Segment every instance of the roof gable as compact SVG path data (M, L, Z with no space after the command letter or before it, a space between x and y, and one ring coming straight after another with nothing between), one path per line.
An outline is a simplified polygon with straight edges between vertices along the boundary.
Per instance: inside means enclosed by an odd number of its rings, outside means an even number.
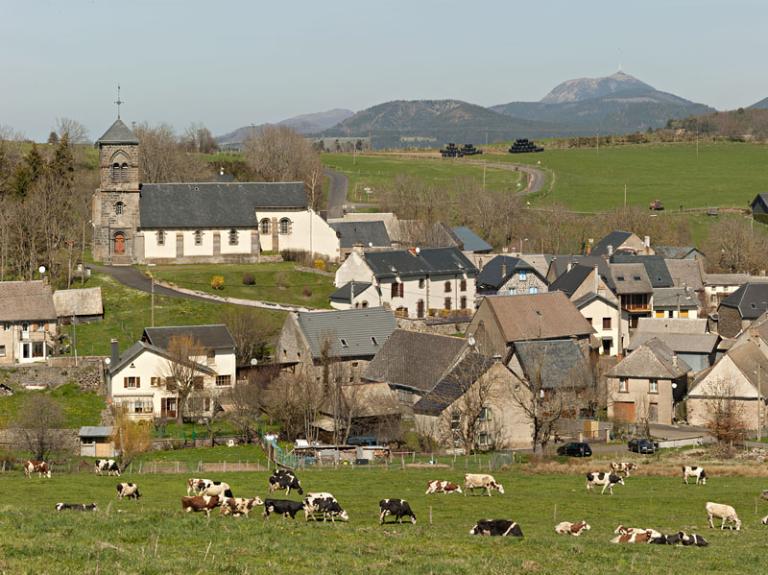
M297 322L311 349L313 358L318 359L324 355L324 346L329 346L328 351L331 357L339 358L354 357L373 357L381 350L396 327L394 313L381 307L335 311L309 312L297 312L296 317Z
M630 232L619 230L614 230L597 242L592 248L589 255L600 256L608 255L608 247L610 246L615 251L630 238L636 234Z
M441 378L433 388L414 405L414 412L431 415L438 415L462 396L497 362L493 359L476 353L467 353L454 367Z
M535 268L525 261L516 257L501 255L493 258L487 262L480 272L477 278L477 285L479 289L487 289L498 290L516 273L523 271L533 273L544 281L544 279Z
M431 248L407 250L392 250L377 252L368 252L364 254L364 259L376 277L382 279L413 277L466 274L473 277L479 272L473 263L456 248L451 247L447 248Z
M613 377L645 378L652 379L677 379L692 370L685 361L676 356L672 350L657 338L652 338L628 355L606 374Z
M574 387L579 388L587 385L587 365L586 360L577 343L569 338L565 340L533 341L519 342L515 345L515 354L527 380L534 381L545 389L554 389L560 387Z
M768 311L768 283L760 282L750 282L743 285L730 295L723 300L720 305L725 307L738 309L740 314L743 319L756 319L765 312Z
M170 354L167 350L150 344L144 341L139 341L134 344L123 353L115 364L109 366L109 372L113 376L121 371L125 366L130 364L143 353L150 353L164 358L171 362L178 364L183 363L196 366L197 371L210 375L216 375L216 372L207 366L190 360L184 361Z
M595 269L580 265L575 265L568 271L557 278L549 287L549 291L562 291L570 298Z

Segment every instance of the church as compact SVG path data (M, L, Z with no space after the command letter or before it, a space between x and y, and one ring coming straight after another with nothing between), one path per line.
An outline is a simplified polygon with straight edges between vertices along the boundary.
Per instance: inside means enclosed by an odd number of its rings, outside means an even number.
M95 260L114 265L128 265L138 263L256 263L264 252L277 254L284 250L303 251L336 261L340 255L340 242L335 230L309 207L303 182L237 182L141 183L139 169L140 144L138 138L119 117L97 142L99 153L100 185L92 198L92 220L94 228L93 255Z

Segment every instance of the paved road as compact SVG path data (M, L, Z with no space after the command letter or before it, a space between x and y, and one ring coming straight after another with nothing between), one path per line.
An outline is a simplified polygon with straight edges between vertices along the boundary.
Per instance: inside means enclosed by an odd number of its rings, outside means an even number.
M109 275L122 284L130 288L148 293L152 293L152 281L137 269L131 266L111 266L93 265L92 267L95 271ZM209 301L205 298L196 296L175 291L175 290L155 284L154 289L155 295L203 301Z
M339 218L343 217L343 207L346 201L348 188L348 177L339 172L326 168L324 171L325 175L329 177L330 181L330 187L328 193L328 218Z
M525 195L534 194L540 191L545 182L544 172L540 169L531 166L526 164L517 164L502 162L485 162L478 160L469 160L464 162L480 166L484 165L489 168L499 169L503 170L524 172L528 177L528 181L526 189L520 192L520 195Z

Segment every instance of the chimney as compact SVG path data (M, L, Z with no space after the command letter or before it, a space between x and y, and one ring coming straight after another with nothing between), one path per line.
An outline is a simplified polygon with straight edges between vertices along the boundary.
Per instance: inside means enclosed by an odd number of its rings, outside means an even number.
M111 354L110 363L113 368L118 362L119 358L119 344L117 339L113 338L111 340Z
M644 238L643 242L644 246L646 249L646 251L648 251L650 247L650 236L646 235Z
M613 253L613 247L612 245L608 245L607 248L607 254L609 258L612 257Z
M598 266L596 263L594 266L594 293L597 294L599 293L599 275Z
M570 272L572 270L573 264L572 262L568 262L566 268L566 273Z
M676 353L673 353L672 358L672 365L675 370L677 370L679 365L678 361L678 357Z

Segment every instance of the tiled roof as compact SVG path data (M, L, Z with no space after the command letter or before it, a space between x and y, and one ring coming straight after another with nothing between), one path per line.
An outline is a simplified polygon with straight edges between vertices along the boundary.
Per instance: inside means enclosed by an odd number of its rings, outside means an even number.
M391 241L383 221L367 221L365 222L337 222L328 224L337 232L341 248L351 248L357 245L361 245L365 248L372 247L391 247Z
M500 255L493 258L487 262L480 272L477 278L477 286L479 290L499 290L506 282L506 281L516 273L522 271L533 273L544 279L530 264L521 259L511 256Z
M7 321L12 322L31 320L55 320L57 316L51 289L48 284L40 280L34 281L6 281L0 282L0 321Z
M356 282L349 282L345 284L332 293L329 298L332 301L336 301L349 303L353 302L353 298L359 295L369 288L373 284L367 282L354 281ZM351 294L352 286L354 286L354 294Z
M616 377L647 378L652 379L676 379L683 376L691 369L685 361L677 357L675 366L674 352L657 338L652 338L628 355L606 374L609 376Z
M489 252L493 249L491 245L484 240L468 227L460 226L452 228L453 233L459 238L463 245L463 251L476 252Z
M591 250L590 255L597 256L603 256L608 255L608 246L612 246L614 251L618 249L623 243L633 235L633 233L619 230L615 230L608 234L594 245Z
M686 353L709 354L715 350L720 339L718 335L706 333L693 334L662 332L646 332L636 331L632 337L626 350L632 351L654 338L665 344L668 348L677 353Z
M579 265L575 265L568 271L557 278L549 287L549 291L562 291L570 298L573 294L583 283L594 269L594 268Z
M683 259L666 259L665 262L670 275L672 277L673 285L677 287L687 287L695 291L703 289L704 283L704 275L701 260Z
M587 382L588 368L586 360L577 343L570 339L558 340L517 342L515 346L515 353L527 379L539 385L545 389L555 389L559 387L568 386L579 388L584 386Z
M330 353L332 357L373 357L381 350L396 327L394 314L389 310L379 307L374 308L354 309L337 311L303 312L297 313L297 321L310 346L314 358L320 358L323 354L323 347L327 341L330 345Z
M468 391L475 382L494 364L495 360L476 353L467 353L451 370L442 377L434 387L415 404L413 408L415 413L433 415L438 415Z
M758 282L751 282L743 285L722 301L720 305L725 307L738 309L740 314L743 319L756 319L768 310L768 283Z
M54 303L58 317L87 316L94 316L103 315L104 311L103 307L101 287L88 288L63 290L57 290L53 295Z
M641 264L645 267L648 278L653 288L672 287L674 284L663 257L654 255L641 255L623 254L619 253L614 255L611 259L611 263L622 264Z
M689 310L698 309L698 297L692 291L682 288L673 287L671 288L658 288L653 290L653 309L680 309Z
M621 264L610 264L610 270L611 278L617 294L648 294L652 293L653 289L645 268L642 264L636 263L623 263Z
M703 334L707 333L707 319L703 318L692 319L676 318L642 318L638 318L637 332L652 332L669 333L692 334Z
M696 247L692 246L676 246L654 245L654 250L655 254L663 257L666 259L682 259L689 255L691 252L698 251Z
M173 337L192 337L203 347L207 349L235 349L235 342L226 325L222 324L210 324L208 325L174 326L158 327L148 327L144 329L142 340L154 346L167 350Z

